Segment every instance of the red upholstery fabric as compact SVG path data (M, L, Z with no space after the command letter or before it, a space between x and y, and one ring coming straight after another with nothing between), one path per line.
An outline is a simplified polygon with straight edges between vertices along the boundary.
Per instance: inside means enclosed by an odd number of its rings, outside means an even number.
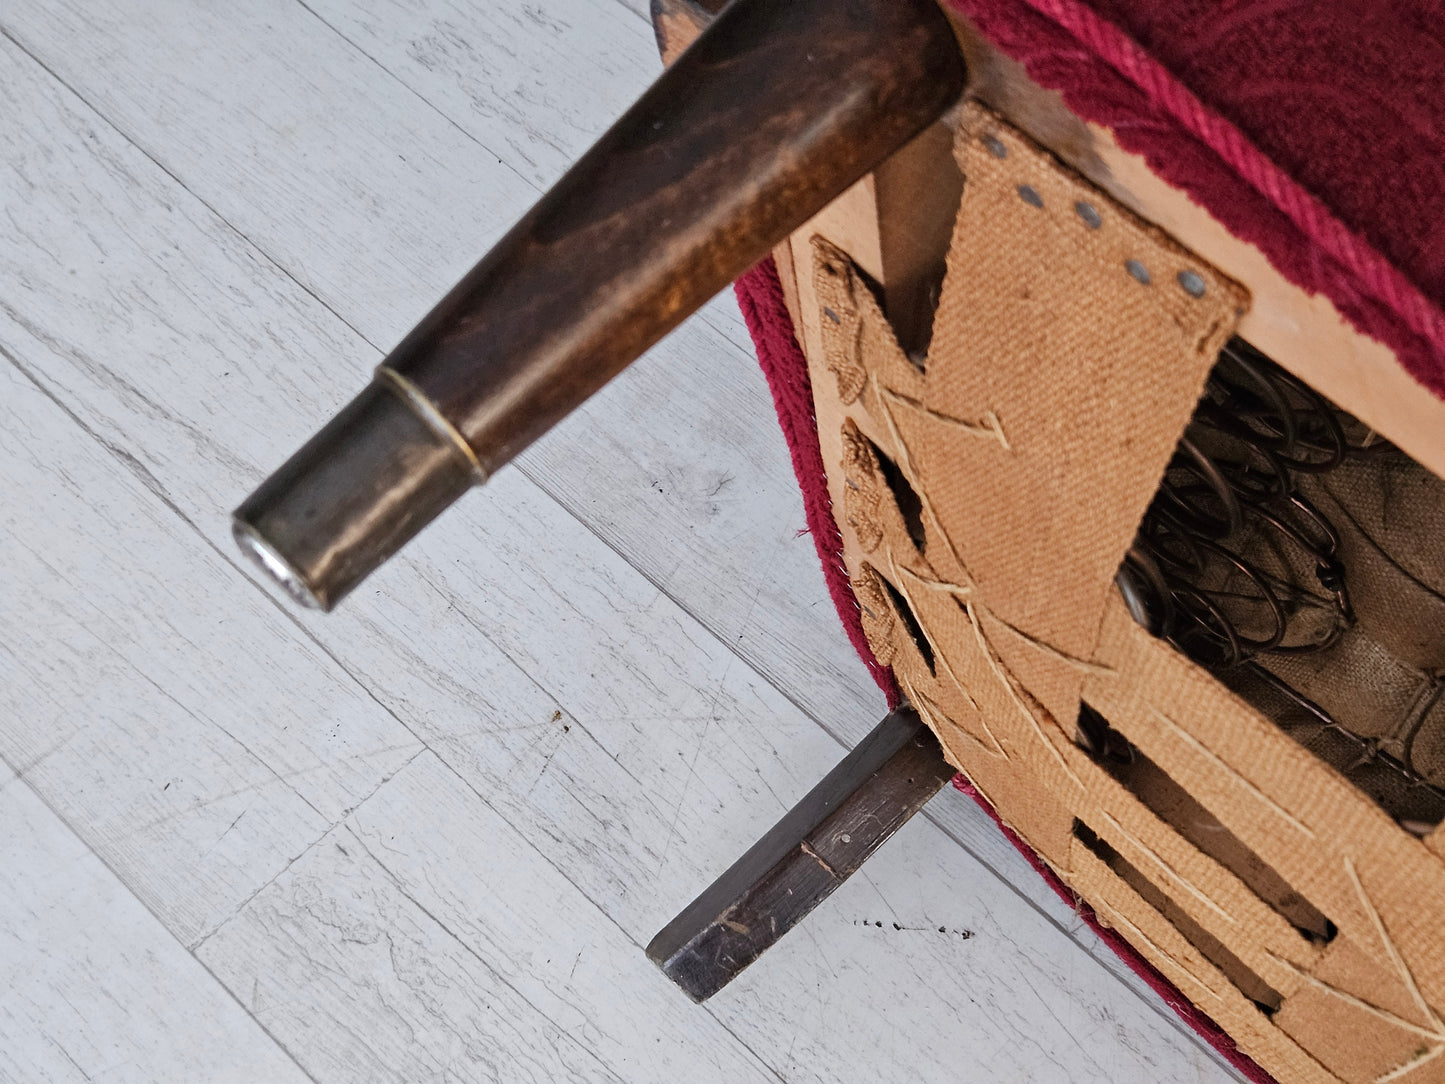
M1236 2L1227 5L1204 0L1148 5L1111 0L1095 0L1092 7L1162 63L1175 78L1247 136L1271 160L1389 260L1437 306L1445 307L1445 24L1445 6L1395 0L1333 0L1327 3Z
M1403 366L1437 395L1445 398L1445 37L1445 4L1422 0L946 0L1044 86L1059 90L1076 114L1110 128L1121 146L1144 157L1158 176L1188 193L1236 236L1256 246L1285 277L1310 293L1324 293L1358 330L1392 347Z

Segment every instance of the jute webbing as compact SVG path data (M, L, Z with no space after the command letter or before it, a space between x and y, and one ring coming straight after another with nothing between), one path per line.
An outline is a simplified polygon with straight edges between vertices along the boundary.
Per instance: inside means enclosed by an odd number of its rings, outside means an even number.
M1194 407L1209 369L1247 300L1238 287L1077 177L981 106L969 105L962 114L955 154L966 179L929 355L920 367L901 352L871 286L844 252L817 238L813 282L822 347L809 358L825 450L835 448L830 483L866 634L949 754L1012 827L1252 1056L1285 1080L1445 1080L1445 864L1351 786L1205 672L1133 623L1114 590L1113 577ZM1080 703L1085 700L1339 930L1330 944L1308 940L1237 873L1202 851L1079 748L1073 741ZM1281 1002L1272 1015L1261 1010L1220 967L1179 931L1193 927ZM1113 860L1168 898L1174 922L1121 878Z

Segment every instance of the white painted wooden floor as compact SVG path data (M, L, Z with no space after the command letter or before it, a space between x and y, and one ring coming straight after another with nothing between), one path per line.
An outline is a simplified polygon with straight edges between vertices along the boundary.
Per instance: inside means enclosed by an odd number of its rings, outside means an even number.
M659 66L641 0L6 0L0 7L0 968L0 1077L7 1081L578 1080L635 1081L1220 1081L1232 1076L1100 947L962 796L947 791L797 931L707 1007L694 1007L646 962L641 946L874 724L884 707L831 613L763 381L732 301L720 298L487 488L470 496L332 616L300 615L273 600L231 550L227 512L366 380L371 366L651 79Z

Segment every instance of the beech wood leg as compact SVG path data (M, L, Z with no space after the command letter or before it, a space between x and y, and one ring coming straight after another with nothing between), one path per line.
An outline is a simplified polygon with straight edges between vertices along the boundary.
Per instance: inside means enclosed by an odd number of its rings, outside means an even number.
M892 712L800 802L730 868L659 932L647 948L647 955L695 1001L701 1002L717 992L826 898L954 776L955 770L948 764L934 735L911 708Z

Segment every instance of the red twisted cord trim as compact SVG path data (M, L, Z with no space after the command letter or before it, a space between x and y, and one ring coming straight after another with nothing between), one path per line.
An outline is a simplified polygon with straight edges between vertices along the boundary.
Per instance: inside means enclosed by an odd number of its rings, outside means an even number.
M1132 39L1079 0L947 0L998 47L1021 63L1037 83L1060 91L1069 107L1080 116L1110 129L1122 148L1142 156L1157 176L1191 196L1234 235L1258 248L1284 277L1307 292L1324 294L1357 330L1391 347L1406 370L1438 396L1445 398L1445 313L1370 243L1347 227L1320 201L1268 158L1246 135L1202 101Z

